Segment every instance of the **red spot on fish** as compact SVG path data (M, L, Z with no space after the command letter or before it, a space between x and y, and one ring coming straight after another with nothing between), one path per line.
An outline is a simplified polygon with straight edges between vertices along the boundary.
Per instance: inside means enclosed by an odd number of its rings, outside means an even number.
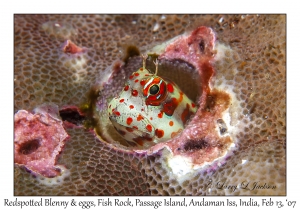
M147 81L143 80L139 82L141 83L140 84L143 86L147 83L145 82Z
M152 141L153 140L147 133L145 136L140 136L132 139L140 145L143 146L143 142L146 140L147 141Z
M141 137L137 137L132 139L134 140L134 141L141 146L143 146L143 139Z
M134 73L135 76L139 76L139 73L137 72Z
M130 105L129 108L132 109L134 108L134 105Z
M151 76L149 74L145 74L145 76Z
M168 92L173 93L174 92L174 88L172 84L168 83L167 86L167 88Z
M145 118L143 116L139 114L137 118L137 121L143 120Z
M169 116L172 116L174 112L178 105L182 102L183 98L183 92L180 92L180 96L178 100L175 98L170 98L172 99L163 104L163 112Z
M186 122L190 117L190 116L194 113L190 111L190 105L188 104L186 104L186 108L184 110L181 115L181 119L184 125Z
M117 116L120 116L120 112L116 111L113 111L113 114Z
M127 84L124 88L124 91L126 91L130 88L129 87Z
M129 132L133 132L133 129L128 127L126 127L126 130Z
M171 116L172 116L174 112L178 105L178 102L176 98L171 98L171 100L166 102L166 103L163 104L163 111L166 115Z
M143 68L138 69L142 71L143 71Z
M143 107L141 110L142 111L144 111Z
M135 76L133 75L132 75L128 78L131 79Z
M175 125L174 124L173 121L170 121L169 124L171 126Z
M127 133L125 131L116 129L120 135L121 134L123 136Z
M124 99L120 99L119 101L120 103L124 102Z
M134 120L130 117L128 117L126 121L127 125L130 125L133 121Z
M152 116L151 118L150 116L150 120L153 120Z
M132 126L134 127L132 128L137 130L139 128L136 126Z
M182 92L180 92L180 96L178 100L178 103L181 103L182 102L184 93Z
M149 123L147 126L146 124L146 128L150 133L152 131L152 127Z
M132 96L136 96L135 97L138 95L138 91L136 90L132 90Z
M191 105L194 109L196 106L193 102Z
M163 112L161 112L158 114L158 118L162 118L163 116Z
M152 141L153 139L151 137L145 136L143 138L148 141Z
M136 83L140 80L136 79L135 82Z
M159 138L162 138L164 135L164 131L160 129L156 129L155 131L155 135Z

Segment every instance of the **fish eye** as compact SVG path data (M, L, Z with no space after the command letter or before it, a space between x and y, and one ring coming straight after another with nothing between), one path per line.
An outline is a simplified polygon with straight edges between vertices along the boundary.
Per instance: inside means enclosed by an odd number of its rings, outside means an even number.
M167 95L166 88L166 84L163 79L158 77L148 79L143 89L143 94L145 97L146 106L147 105L155 106L159 106L166 97Z
M158 93L159 91L159 86L155 84L156 85L152 85L149 90L149 93L152 95L154 95Z

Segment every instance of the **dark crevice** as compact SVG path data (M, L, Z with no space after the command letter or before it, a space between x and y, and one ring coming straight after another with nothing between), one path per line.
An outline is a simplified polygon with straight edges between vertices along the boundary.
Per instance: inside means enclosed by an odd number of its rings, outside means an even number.
M224 135L227 131L227 127L225 121L224 123L223 119L218 119L217 122L219 128L220 134L220 135Z
M129 58L136 56L139 56L140 55L140 51L139 51L138 47L131 45L126 48L126 53L124 59L123 57L123 61L125 62L126 65L128 62Z
M201 40L199 44L199 48L202 53L204 53L205 49L205 45L204 40Z
M184 150L186 151L199 150L207 148L210 145L203 139L199 139L201 140L190 140L185 143L183 147Z
M18 152L24 155L28 155L31 154L37 150L40 146L40 140L38 139L33 139L31 140L30 140L21 144Z
M76 109L68 108L66 109L60 110L59 113L63 121L68 121L70 123L77 125L77 126L82 125L85 119L85 116L82 116Z

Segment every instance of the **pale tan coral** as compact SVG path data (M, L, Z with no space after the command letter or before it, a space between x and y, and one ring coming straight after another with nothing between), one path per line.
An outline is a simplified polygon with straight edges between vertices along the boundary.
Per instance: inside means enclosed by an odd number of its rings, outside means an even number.
M22 168L15 167L15 195L150 195L275 195L284 195L286 182L285 166L286 116L286 30L286 17L281 15L165 15L95 15L15 15L15 110L23 109L30 110L37 106L46 102L53 102L60 106L67 104L79 105L87 99L85 95L104 70L116 60L123 57L124 43L135 44L142 52L162 42L202 25L211 27L216 32L218 41L233 49L224 53L225 58L215 63L216 72L214 86L230 87L239 102L240 112L235 115L237 121L244 122L237 125L236 141L236 149L226 161L213 170L201 170L188 180L181 182L170 176L165 168L166 158L157 154L149 157L125 153L111 148L98 140L91 134L80 129L68 130L71 137L58 161L70 170L71 176L66 178L63 185L50 187L41 184ZM70 69L61 55L61 47L65 40L62 35L56 36L41 26L48 21L67 23L72 32L68 31L67 37L78 46L88 49L84 64ZM266 182L271 185L276 185L276 190L237 190L233 192L225 189L205 188L211 179L214 183L220 181L230 184L238 184L245 180Z

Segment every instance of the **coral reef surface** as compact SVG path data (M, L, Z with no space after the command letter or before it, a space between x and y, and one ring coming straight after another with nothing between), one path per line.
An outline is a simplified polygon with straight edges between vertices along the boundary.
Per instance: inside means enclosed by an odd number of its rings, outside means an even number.
M165 149L155 153L139 153L128 149L120 143L100 141L98 136L81 126L65 128L70 137L55 164L64 166L68 171L68 175L54 184L46 184L24 168L16 165L14 176L14 195L286 195L286 189L286 32L286 15L125 15L14 15L14 105L15 113L19 110L32 110L42 104L51 102L61 107L68 105L86 108L100 94L105 98L112 96L114 92L120 92L130 74L140 68L142 61L138 55L165 43L169 40L184 33L188 33L200 26L210 27L216 34L216 52L214 65L215 73L210 84L216 91L224 91L230 95L231 103L227 114L231 120L218 121L219 130L227 131L232 134L235 146L226 157L194 171L186 176L184 169L176 169L175 164L186 159L172 159L170 151ZM194 66L177 61L167 60L158 67L167 77L168 71L162 70L172 68L172 77L184 92L194 101L199 97L199 93L191 90L200 88L198 83L190 79ZM98 91L96 97L93 85L106 82L113 67L120 70L111 92ZM205 147L205 143L197 145L191 143L186 145L186 149ZM242 183L248 183L248 189L241 188ZM146 67L154 69L154 65L149 62ZM98 106L105 105L105 101L98 101ZM187 71L186 75L181 74L183 68ZM228 186L240 186L233 190ZM207 108L214 107L212 102Z

